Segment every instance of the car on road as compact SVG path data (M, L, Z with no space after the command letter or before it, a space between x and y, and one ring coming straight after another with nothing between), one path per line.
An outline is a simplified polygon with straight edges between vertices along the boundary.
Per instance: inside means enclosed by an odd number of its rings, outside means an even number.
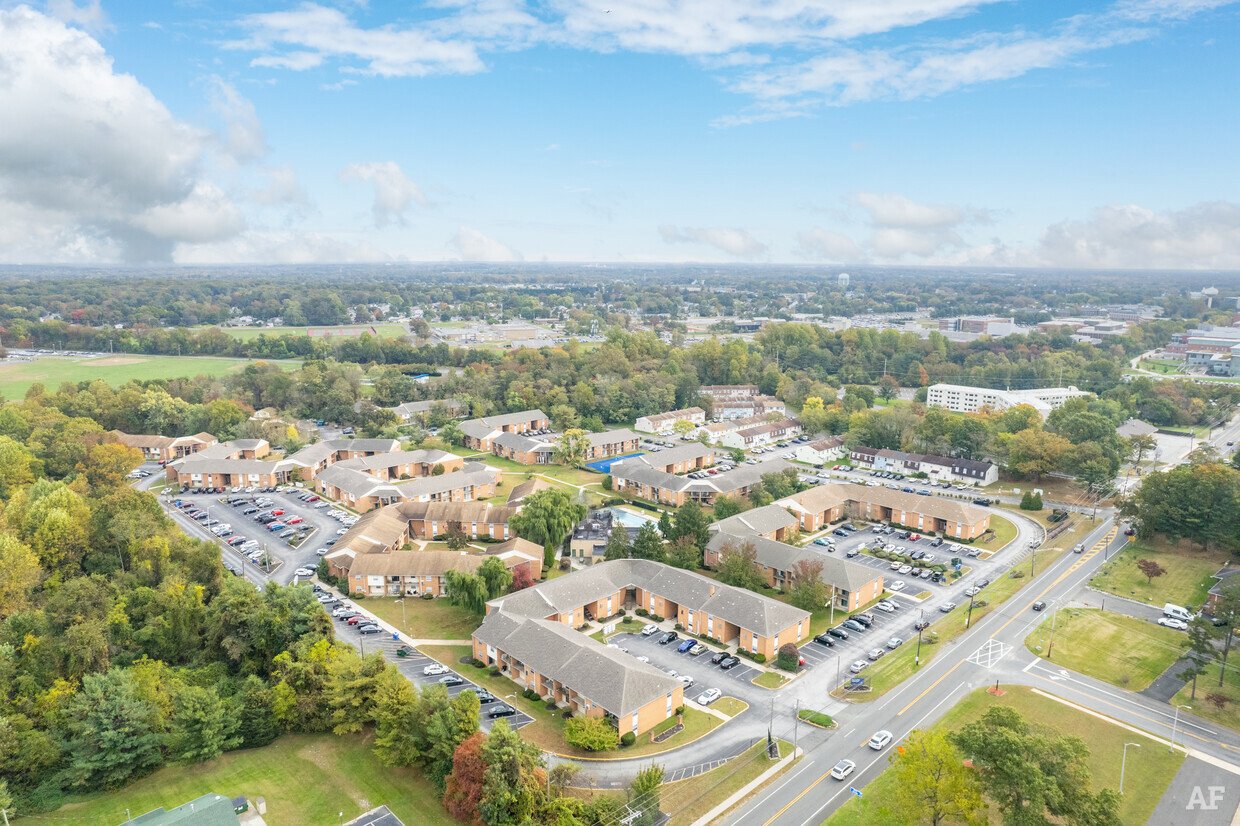
M902 580L898 580L891 583L888 587L890 591L897 592L902 591L906 587L906 583Z
M740 660L734 656L728 656L719 663L721 670L728 670L739 664Z
M1039 600L1033 603L1031 607L1033 611L1038 612L1043 611L1046 607L1045 601Z
M835 641L829 633L824 632L814 637L814 641L827 646L832 647L835 645Z
M666 645L679 639L679 634L673 630L664 634L658 641L660 645Z
M448 667L442 664L434 663L423 668L423 676L435 676L447 674L449 671Z
M1085 548L1084 543L1079 543L1073 547L1073 554L1080 554L1084 552Z
M705 706L708 705L721 697L722 692L717 688L710 688L697 697L697 702L701 705Z
M856 660L851 664L850 669L852 673L856 674L869 666L869 662L865 660Z
M1176 630L1187 630L1188 624L1179 619L1168 617L1161 617L1156 621L1159 625Z
M903 643L903 639L897 636L893 636L888 640L887 645L888 649L894 650L898 647Z
M885 730L880 730L873 735L868 744L869 748L880 752L884 748L892 741L893 737L892 732Z
M842 759L833 767L830 773L831 777L838 780L844 780L856 769L856 762L846 759Z
M646 637L652 636L654 634L658 633L659 629L657 625L653 624L646 624L641 630L641 636Z
M956 603L952 602L948 602L939 606L939 611L943 613L949 613L957 607Z
M514 716L517 713L515 709L506 705L501 705L488 711L488 717L493 719L497 718Z
M454 674L448 674L441 677L438 682L443 685L450 687L460 685L464 683L464 679Z

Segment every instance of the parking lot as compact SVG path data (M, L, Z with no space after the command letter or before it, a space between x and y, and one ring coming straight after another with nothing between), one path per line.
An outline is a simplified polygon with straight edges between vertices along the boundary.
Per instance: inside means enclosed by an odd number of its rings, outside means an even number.
M693 677L694 683L684 689L684 699L694 701L710 688L717 688L725 695L735 696L752 703L755 697L766 691L753 685L752 681L761 671L742 658L739 664L727 671L711 663L711 657L717 650L708 645L711 650L695 657L685 653L677 653L677 647L686 637L665 645L660 645L658 641L662 636L661 632L647 637L632 633L623 633L611 638L610 642L628 650L629 654L635 657L647 657L651 665L664 671Z
M447 688L449 696L456 696L459 692L479 688L469 679L466 671L449 668L446 674L425 675L424 669L438 662L425 655L412 646L393 638L392 633L382 633L367 635L360 634L354 626L350 626L342 621L334 621L337 638L357 648L365 654L381 652L386 660L394 664L400 672L420 689L439 683L442 678L450 674L459 677L464 682ZM481 725L484 730L488 730L494 720L488 715L491 710L506 704L508 699L517 695L519 687L513 682L511 694L499 697L482 704L480 711ZM517 713L503 718L513 730L527 725L534 719L509 704ZM364 614L364 609L344 600L326 607L329 612L339 605L347 605ZM404 657L397 654L398 649L403 649L407 652Z
M245 494L200 494L170 491L161 496L161 503L191 535L210 540L221 546L224 560L234 570L267 572L267 567L253 562L226 541L240 535L265 550L270 561L270 575L273 580L284 583L292 581L299 567L315 568L320 558L316 552L336 537L344 527L343 523L329 515L333 510L346 515L343 509L333 506L318 508L297 498L302 489L290 487L278 492ZM259 510L278 509L285 511L284 517L299 516L303 521L294 526L306 537L297 547L293 547L266 526L243 513L247 506L231 507L226 500L239 496L249 502L263 498L271 500L272 504ZM209 517L229 525L233 534L225 539L216 536L173 504L178 499L200 510L209 510Z

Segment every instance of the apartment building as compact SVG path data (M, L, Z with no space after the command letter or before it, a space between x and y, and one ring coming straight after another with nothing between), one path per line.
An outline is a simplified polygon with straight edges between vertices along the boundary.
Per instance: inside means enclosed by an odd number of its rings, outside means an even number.
M465 446L478 451L491 451L495 439L504 433L519 434L527 434L533 431L550 429L550 421L542 411L536 409L518 412L466 420L459 424L464 437Z
M674 433L677 422L684 421L696 427L706 424L706 412L700 407L693 406L688 408L661 413L638 417L635 422L634 429L642 432L663 435Z
M830 436L825 438L805 443L797 447L795 457L797 461L815 465L821 465L838 460L846 451L845 442L843 436Z
M745 385L705 385L700 387L699 394L708 397L717 402L742 398L753 397L760 395L759 385L747 384Z
M615 463L610 469L614 491L650 501L678 507L688 501L696 501L702 504L712 504L720 496L746 496L761 479L762 475L793 468L791 464L781 459L776 459L757 465L740 465L729 471L696 479L677 475L652 467L648 464L631 460Z
M786 416L787 410L783 401L771 396L760 395L756 396L724 398L716 401L712 412L714 418L723 420L754 417L759 416L767 417L775 415Z
M209 433L203 432L188 436L176 437L169 437L158 435L149 435L129 434L119 430L114 430L109 432L119 443L140 451L145 461L155 461L163 463L187 457L205 448L218 443L216 437Z
M1023 390L1005 390L940 383L932 385L927 389L927 406L939 407L960 413L973 413L985 410L999 412L1020 405L1030 405L1044 417L1071 398L1093 395L1074 386Z
M616 468L621 463L633 463L633 466L644 466L668 474L682 474L705 469L715 465L717 451L698 442L691 442L676 447L626 458L612 465Z
M999 467L993 463L981 460L972 460L858 446L849 451L852 463L876 470L905 474L924 473L932 480L985 486L998 481Z
M725 447L746 450L756 447L765 446L800 435L803 428L797 419L788 418L779 421L764 423L732 432L723 433L718 439L718 443Z
M408 501L421 502L466 502L494 496L500 477L499 471L479 463L454 463L459 469L437 475L431 474L395 481L373 476L360 469L342 463L326 468L314 482L314 489L324 496L361 512L392 503Z
M415 422L426 423L433 412L442 411L453 418L457 418L467 413L468 408L465 403L452 399L439 399L435 400L415 401L403 403L389 409L404 423Z
M555 463L555 451L562 434L527 435L516 433L502 433L492 438L492 452L496 455L525 465L543 465ZM641 437L629 429L617 429L600 433L586 433L585 461L590 462L630 453L639 449Z
M438 598L447 594L444 578L448 572L475 573L488 558L499 558L512 573L522 568L532 582L541 579L542 548L523 539L515 538L508 542L488 548L486 552L467 551L400 551L364 554L354 559L348 573L349 593L371 597L386 596L422 597L426 593Z
M986 509L953 499L913 494L881 487L870 487L849 483L832 483L808 489L773 503L790 510L799 520L802 532L815 532L846 517L896 524L926 534L934 533L957 540L977 539L989 529L990 513Z
M167 462L165 466L165 475L168 482L181 487L267 487L288 484L300 478L301 467L290 458L274 461L265 461L256 457L266 455L270 449L265 440L241 440L243 441L218 443L204 447L182 458Z

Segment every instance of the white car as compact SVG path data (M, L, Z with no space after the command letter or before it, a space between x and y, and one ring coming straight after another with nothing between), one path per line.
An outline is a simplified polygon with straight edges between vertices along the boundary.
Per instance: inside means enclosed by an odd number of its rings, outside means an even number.
M1157 621L1158 624L1175 630L1187 630L1188 626L1184 621L1178 619L1167 617L1160 617Z
M676 678L684 685L686 689L694 684L694 678L688 675L681 675Z
M425 667L424 666L423 673L426 676L437 676L449 673L450 669L442 664L436 663Z
M699 704L704 706L708 705L721 697L721 691L716 688L710 688L697 697L697 701Z
M641 631L641 635L644 637L648 637L653 635L659 631L658 625L653 624L646 624Z
M850 667L850 671L855 674L856 674L869 666L869 662L862 660L855 660Z
M903 643L903 639L897 636L894 636L888 640L887 645L889 649L893 650L898 647Z
M874 608L891 614L897 610L897 606L893 603L887 600L883 600L876 604Z
M903 580L893 582L888 585L889 590L896 592L902 591L906 587L906 583Z
M904 563L899 560L895 560L889 564L889 569L898 571Z
M348 529L344 528L336 530L336 535L341 536L345 535L348 531Z
M307 567L302 567L295 570L295 575L299 577L309 577L315 574L315 570Z
M892 732L885 730L880 730L873 735L868 745L872 750L880 751L888 745L893 738Z
M843 780L851 774L855 770L856 766L855 762L845 759L839 761L833 768L830 773L833 778L839 780Z
M637 656L636 660L643 663L649 663L649 656Z

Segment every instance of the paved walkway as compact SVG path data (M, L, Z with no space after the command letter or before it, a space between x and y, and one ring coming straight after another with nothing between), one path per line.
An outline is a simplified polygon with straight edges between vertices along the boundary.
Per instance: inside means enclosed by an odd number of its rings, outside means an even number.
M1174 777L1148 822L1149 826L1230 826L1240 822L1240 777L1211 763L1189 756Z

